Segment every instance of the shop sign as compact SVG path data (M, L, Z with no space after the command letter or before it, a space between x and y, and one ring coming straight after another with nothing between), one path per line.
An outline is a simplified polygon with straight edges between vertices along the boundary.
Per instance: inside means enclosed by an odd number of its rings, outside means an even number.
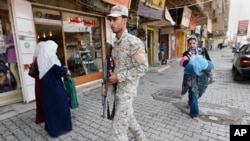
M192 14L192 10L186 6L185 6L183 10L183 12L181 24L182 26L189 27L190 19Z
M165 9L165 16L166 20L167 20L172 24L170 25L175 25L176 23L173 19L168 10L166 6Z
M195 28L195 34L200 34L201 30L201 25L197 25Z
M190 30L194 30L197 22L197 16L196 18L193 14L191 17L189 26Z
M69 21L71 23L83 23L83 25L88 26L94 26L96 24L96 20L92 19L94 20L86 20L82 18L78 17L74 17L76 18L70 18Z
M161 36L163 34L169 34L174 32L174 28L173 27L170 27L166 28L162 28L161 27L160 32Z
M138 15L151 18L156 19L162 20L162 18L163 10L159 10L153 9L149 7L147 7L144 3L140 1L139 3L138 14Z
M114 5L123 5L129 8L130 8L130 5L131 1L129 0L101 0L104 2Z
M207 31L206 27L204 27L202 33L202 37L207 38Z
M212 21L209 17L207 20L207 31L210 33L212 33Z
M163 10L165 5L165 0L139 0L142 2L148 7L152 8L153 9L159 10Z
M238 28L237 35L240 36L246 36L247 34L248 27L249 21L250 20L240 20L238 23Z

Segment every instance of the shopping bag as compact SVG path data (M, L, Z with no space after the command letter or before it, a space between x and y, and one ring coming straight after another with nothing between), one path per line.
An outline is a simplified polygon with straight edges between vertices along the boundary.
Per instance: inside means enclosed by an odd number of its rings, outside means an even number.
M69 102L71 109L74 109L78 107L77 93L76 92L75 84L71 76L69 75L68 75L64 77L64 83L66 90L67 96L69 100Z

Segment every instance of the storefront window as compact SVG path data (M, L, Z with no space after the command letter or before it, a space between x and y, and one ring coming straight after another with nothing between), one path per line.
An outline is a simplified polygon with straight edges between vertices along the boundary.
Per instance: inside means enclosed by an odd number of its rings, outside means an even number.
M100 26L100 22L98 18L85 16L69 13L63 13L63 28L65 37L66 51L66 59L68 67L70 70L73 77L81 76L101 70L101 55Z
M6 92L13 90L20 89L21 87L19 73L17 63L16 48L14 44L14 38L12 32L9 15L9 12L7 8L6 10L7 5L6 3L6 7L3 9L0 8L0 94Z

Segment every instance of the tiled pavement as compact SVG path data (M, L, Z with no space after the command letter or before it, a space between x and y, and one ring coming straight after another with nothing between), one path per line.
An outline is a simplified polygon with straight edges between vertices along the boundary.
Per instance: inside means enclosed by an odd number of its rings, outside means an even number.
M161 101L153 99L151 95L159 90L168 89L180 91L181 87L183 73L183 69L178 66L178 59L175 59L169 62L171 67L161 72L155 73L147 73L141 80L138 90L138 95L134 102L135 115L139 123L142 127L148 139L154 141L229 141L229 124L250 124L250 116L247 115L242 117L239 121L230 123L218 122L214 122L211 120L205 120L201 119L198 123L191 119L184 111L175 104L178 103L185 103L187 99L187 95L180 99L175 99L171 101ZM111 130L111 121L101 118L102 111L100 87L78 95L79 108L72 110L73 131L61 136L57 138L50 138L43 128L44 128L44 124L36 125L34 121L35 113L35 109L28 110L1 120L0 121L0 141L21 141L30 141L28 140L37 141L49 140L62 141L112 141ZM200 103L215 104L219 107L235 108L246 113L250 113L250 95L249 91L250 87L250 80L245 80L241 82L234 82L232 78L231 68L232 64L231 59L231 53L230 49L224 49L221 51L218 50L208 51L215 64L215 71L216 83L209 85L209 86L206 92L200 100ZM129 132L130 141L134 141ZM215 107L208 110L214 111L217 108ZM226 112L224 116L228 116ZM203 110L201 106L201 111Z

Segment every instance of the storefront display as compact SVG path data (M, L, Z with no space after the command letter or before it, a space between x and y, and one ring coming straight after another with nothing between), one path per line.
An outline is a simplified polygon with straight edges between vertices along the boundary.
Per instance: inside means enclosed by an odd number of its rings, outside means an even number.
M70 13L66 12L62 12L55 10L38 8L34 7L33 10L34 19L36 24L36 28L38 41L54 40L58 45L58 49L57 54L63 65L67 65L71 73L73 78L86 75L95 72L99 72L99 70L102 70L102 66L101 59L102 61L100 36L101 36L100 22L98 18L91 17L78 14Z
M93 14L66 8L59 8L54 5L55 1L51 2L54 3L48 7L37 3L23 0L3 0L0 6L0 106L22 101L27 103L31 101L35 100L34 89L34 79L28 75L29 66L33 59L34 52L38 42L40 41L53 40L58 44L57 55L62 65L67 66L70 70L74 81L77 86L81 87L80 85L100 79L102 76L102 53L103 45L105 41L101 40L104 32L102 21L103 16L97 14ZM69 5L74 6L74 4L69 3Z
M16 51L15 49L13 37L11 28L10 27L10 22L8 14L8 10L2 10L0 9L1 12L0 17L0 94L6 92L22 88L21 87L19 73L17 65Z
M65 39L66 47L67 63L73 77L75 77L85 75L94 72L98 72L100 67L102 66L98 66L96 62L101 56L100 30L100 23L97 18L94 18L86 16L82 16L75 14L63 12L63 24Z

